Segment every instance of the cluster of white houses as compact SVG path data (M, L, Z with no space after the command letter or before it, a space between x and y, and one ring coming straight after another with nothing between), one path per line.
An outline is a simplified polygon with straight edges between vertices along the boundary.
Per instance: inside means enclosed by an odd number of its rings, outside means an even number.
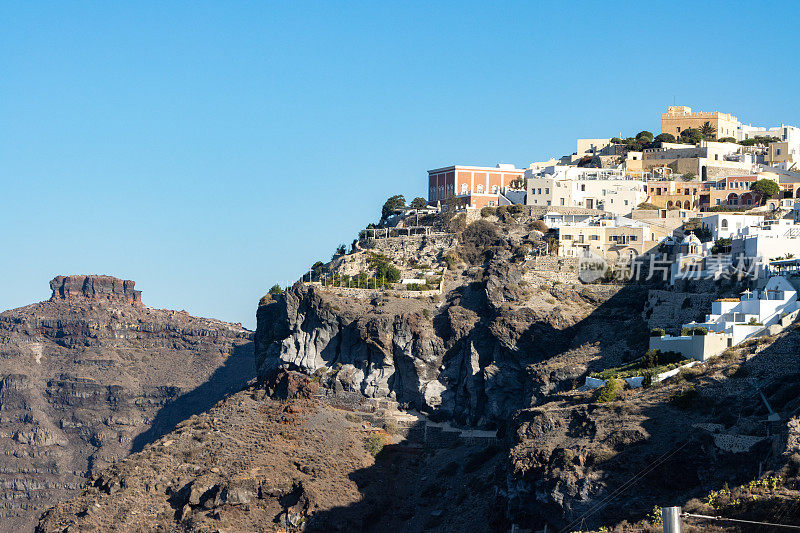
M700 277L715 278L731 270L737 257L746 259L737 269L756 267L760 290L743 293L740 299L715 301L704 323L682 325L692 331L708 331L704 334L651 337L651 348L679 352L701 361L797 314L797 293L788 279L800 276L800 128L792 126L758 127L742 123L733 115L716 112L694 112L686 106L670 106L661 117L661 135L640 132L641 139L579 139L574 154L531 164L525 169L501 163L493 167L452 165L428 171L428 203L432 206L469 210L523 203L543 214L544 222L557 238L557 255L564 257L601 256L612 262L647 254L667 262L670 282ZM779 197L762 198L753 186L758 180L769 180L778 184ZM701 231L688 232L684 224L700 219Z
M777 331L795 320L799 308L796 289L786 278L779 276L771 276L762 289L744 291L739 298L723 298L712 302L711 313L706 315L705 321L700 323L693 322L682 325L682 335L662 335L650 337L650 350L670 351L680 353L685 357L704 361L749 338L770 331Z
M470 209L518 204L541 208L548 212L545 223L558 230L560 256L575 257L590 250L611 260L651 252L668 239L689 219L719 208L754 208L764 203L752 186L759 179L773 180L782 189L781 197L768 200L768 209L792 207L800 192L800 128L786 125L766 128L743 124L733 115L716 112L694 112L686 106L671 106L661 115L662 134L640 151L632 151L630 143L616 139L578 139L575 154L532 164L524 170L504 163L491 167L453 165L428 171L428 201L430 205ZM785 236L789 228L775 227L768 231L762 219L745 223L743 219L730 222L746 228L737 236L736 249L770 256L778 246L775 235ZM692 144L682 134L705 127L706 139ZM560 217L565 213L575 212L575 208L583 212L584 216ZM685 142L669 142L677 138Z

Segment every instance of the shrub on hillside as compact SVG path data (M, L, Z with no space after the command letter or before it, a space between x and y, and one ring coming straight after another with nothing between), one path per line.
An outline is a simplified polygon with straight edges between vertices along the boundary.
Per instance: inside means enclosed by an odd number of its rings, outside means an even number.
M383 434L377 433L371 433L365 441L365 447L368 452L374 457L378 455L382 450L385 444L385 438Z
M673 405L680 409L686 410L692 408L699 396L698 392L693 385L674 394L670 399Z
M538 231L542 233L546 233L550 230L549 229L543 220L536 220L531 224L532 228L533 229Z
M501 238L497 225L485 220L479 220L469 225L463 232L461 239L461 257L471 264L480 264L493 255L497 248L502 246L504 242Z
M487 206L487 207L482 208L480 212L481 216L485 218L496 215L496 208Z
M652 330L651 328L650 336L653 337L661 337L665 335L666 333L664 329L662 328L653 328Z
M623 381L612 378L607 380L605 386L601 388L597 398L597 402L604 403L614 401L619 395L623 388Z

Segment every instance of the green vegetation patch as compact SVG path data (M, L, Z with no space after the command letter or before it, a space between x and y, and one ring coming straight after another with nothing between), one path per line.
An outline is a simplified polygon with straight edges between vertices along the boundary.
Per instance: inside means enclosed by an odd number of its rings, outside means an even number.
M658 350L650 350L642 357L636 360L621 366L611 368L598 372L591 373L590 377L604 380L629 378L634 377L654 376L692 362L694 360L684 358L680 353L668 351L669 352L662 352Z

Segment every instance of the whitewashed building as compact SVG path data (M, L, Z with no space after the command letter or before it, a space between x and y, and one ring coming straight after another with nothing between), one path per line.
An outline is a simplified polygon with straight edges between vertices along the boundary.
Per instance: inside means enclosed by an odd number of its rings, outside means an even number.
M729 334L733 338L733 346L769 326L778 323L783 315L787 315L798 310L797 292L788 280L782 276L773 276L767 282L766 286L762 290L745 291L738 300L732 299L722 299L712 302L712 309L710 314L706 315L706 322L684 324L684 327L705 327L710 331Z

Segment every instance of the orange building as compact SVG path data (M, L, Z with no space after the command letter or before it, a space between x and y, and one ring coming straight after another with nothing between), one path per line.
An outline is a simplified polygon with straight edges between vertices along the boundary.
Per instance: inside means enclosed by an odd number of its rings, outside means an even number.
M721 205L737 207L758 206L761 200L760 195L750 190L752 186L758 179L758 175L747 175L743 176L730 176L722 178L710 180L703 182L704 187L701 193L699 206L701 211L707 211L712 207Z
M454 198L458 203L473 208L478 208L501 205L501 194L513 181L523 179L524 169L516 169L513 165L499 164L495 167L482 167L455 165L428 171L429 185L428 204L434 204Z
M681 181L657 180L648 180L646 183L646 191L648 195L647 203L648 202L661 208L680 208L688 210L697 210L699 206L700 196L700 192L702 192L704 182L694 181L685 182Z

